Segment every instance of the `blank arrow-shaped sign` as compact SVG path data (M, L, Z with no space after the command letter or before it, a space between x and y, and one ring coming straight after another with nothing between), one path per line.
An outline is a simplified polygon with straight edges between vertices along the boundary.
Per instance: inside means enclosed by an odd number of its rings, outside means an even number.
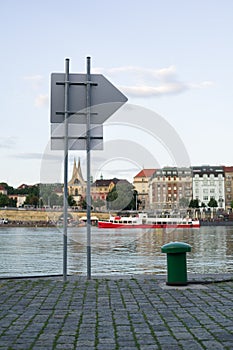
M91 82L86 82L86 74L69 74L69 101L68 122L74 124L86 124L86 87L87 83L91 83L91 106L90 110L91 114L91 124L101 124L120 108L127 100L126 96L123 94L101 74L91 74ZM65 73L52 73L51 78L51 123L63 123L65 112L64 98L65 90Z

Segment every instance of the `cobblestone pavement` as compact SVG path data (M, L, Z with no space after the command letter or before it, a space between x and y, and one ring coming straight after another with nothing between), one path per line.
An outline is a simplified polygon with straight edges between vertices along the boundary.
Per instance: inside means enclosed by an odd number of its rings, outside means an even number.
M33 278L0 280L0 349L80 349L84 350L97 349L103 350L118 349L154 349L233 349L233 281L218 282L226 276L217 275L211 276L195 276L196 284L190 284L186 287L168 287L165 283L166 276L137 276L123 277L94 277L90 280L76 276L68 277L67 282L63 282L62 277L44 278ZM213 283L199 284L198 279L202 281L209 280Z

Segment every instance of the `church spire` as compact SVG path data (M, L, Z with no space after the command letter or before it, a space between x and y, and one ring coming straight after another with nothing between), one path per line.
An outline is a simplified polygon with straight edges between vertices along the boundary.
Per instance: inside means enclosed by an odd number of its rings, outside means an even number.
M76 163L76 158L74 158L74 162L73 167L72 177L68 184L71 185L75 184L76 183L80 183L84 184L85 182L85 180L83 178L82 172L81 169L80 157L78 161L78 167Z
M80 158L79 156L78 166L77 170L77 174L80 180L83 181L84 181L81 169Z
M76 159L74 156L74 162L73 167L72 178L76 176Z

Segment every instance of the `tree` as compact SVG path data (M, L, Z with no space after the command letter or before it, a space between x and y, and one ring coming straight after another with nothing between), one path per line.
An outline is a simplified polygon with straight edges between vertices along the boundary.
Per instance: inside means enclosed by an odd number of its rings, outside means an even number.
M135 207L135 203L131 200L135 201L135 199L133 195L133 186L130 184L124 181L119 181L108 194L106 199L107 201L107 205L108 209L117 210L127 210L132 209L132 205L134 204Z
M10 194L15 194L15 189L11 186L10 186L6 183L5 182L1 182L0 185L2 185L7 191L8 196Z
M63 203L63 196L60 196L56 193L57 191L62 192L62 188L61 184L41 184L40 187L40 200L42 201L43 205L48 205L51 207L55 206L56 205L62 205Z
M31 205L35 207L38 206L39 202L39 197L32 194L29 194L26 198L25 202L24 203L24 204L29 205Z
M74 199L72 195L69 195L67 201L68 199L68 204L71 208L72 207L77 205L75 200Z
M82 209L86 210L87 208L87 203L85 198L82 198L79 203L81 207L81 209Z
M199 208L199 200L197 199L191 199L191 200L189 204L189 208Z
M105 205L105 201L99 198L98 197L96 201L93 201L93 205L94 209L99 208L97 209L101 210L99 209Z
M9 205L9 200L8 196L1 193L0 194L0 207L4 207Z
M213 198L211 198L208 204L208 206L213 208L214 207L218 207L217 201Z

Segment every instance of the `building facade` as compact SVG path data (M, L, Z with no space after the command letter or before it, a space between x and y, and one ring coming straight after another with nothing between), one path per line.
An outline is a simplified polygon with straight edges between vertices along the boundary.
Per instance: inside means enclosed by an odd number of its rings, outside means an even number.
M101 177L102 178L97 180L92 184L91 189L91 196L94 201L101 200L106 201L107 196L108 194L119 181L117 178L109 179L103 179L102 175Z
M76 163L76 159L74 159L73 169L72 176L71 180L68 183L68 194L72 196L74 196L73 197L78 205L81 199L86 197L86 182L83 177L81 169L80 159L79 158L78 165L77 167Z
M0 194L7 195L7 191L4 186L0 185Z
M187 208L192 198L192 170L189 168L165 167L158 170L154 173L149 182L149 188L150 208L154 210L162 211L171 210L178 210Z
M192 166L193 178L193 199L197 199L199 202L199 206L207 206L211 199L212 198L217 201L218 208L225 209L225 197L224 174L224 166Z
M137 209L139 210L150 209L149 190L149 181L151 177L156 171L156 169L143 169L135 176L133 181L133 185L138 194L137 195Z
M225 209L228 210L231 208L231 205L233 201L233 166L226 166L224 167L225 177Z

